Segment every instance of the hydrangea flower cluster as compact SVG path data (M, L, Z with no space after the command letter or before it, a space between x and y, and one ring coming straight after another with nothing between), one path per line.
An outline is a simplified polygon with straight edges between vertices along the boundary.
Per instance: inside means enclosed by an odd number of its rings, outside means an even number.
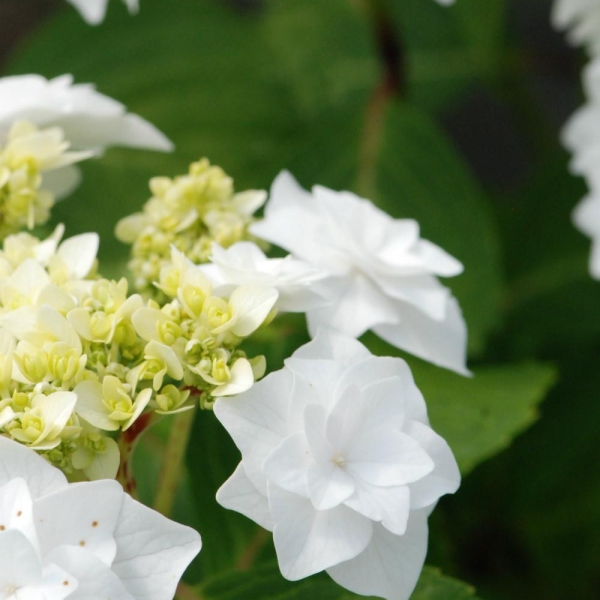
M5 143L0 146L0 239L25 227L31 229L35 226L46 223L55 200L54 194L44 186L44 174L63 168L90 157L90 152L68 152L70 144L64 140L64 132L57 127L40 130L29 121L18 121L10 128Z
M267 319L278 297L276 289L262 286L238 286L227 296L213 294L210 280L174 249L173 262L162 270L159 286L170 299L162 308L152 301L145 303L139 294L129 295L126 280L110 281L93 274L99 238L94 234L84 234L59 243L63 231L60 227L53 236L42 242L26 233L8 237L0 254L0 334L1 368L0 432L44 454L53 463L67 472L82 470L88 478L115 477L120 456L115 442L106 432L129 429L145 410L166 414L191 408L199 395L204 406L210 405L214 398L246 390L265 372L264 357L249 361L238 345Z
M201 548L200 536L192 529L175 523L132 499L116 482L107 480L69 485L63 474L30 450L0 436L0 595L3 599L88 600L95 598L111 598L123 600L172 600L178 582L185 569Z
M253 215L266 201L266 192L252 190L235 194L233 181L221 168L211 165L206 158L191 165L188 174L174 178L158 177L150 181L151 198L144 206L144 211L122 219L117 225L116 232L118 239L132 245L132 259L129 265L135 279L135 284L139 291L151 292L161 270L169 261L171 244L195 263L208 262L213 242L226 248L239 241L248 239L248 226L253 220Z
M359 594L381 596L390 600L407 600L416 584L425 558L428 537L427 517L441 495L455 492L460 482L458 467L448 444L430 428L425 403L413 380L408 366L400 359L374 357L363 345L351 338L320 328L314 341L299 349L279 372L272 373L248 391L234 398L218 399L214 412L233 438L242 454L242 462L217 494L218 502L251 518L273 533L280 568L285 577L295 581L326 569L335 582Z
M416 585L427 552L427 517L441 496L457 490L461 476L449 446L430 428L425 403L404 360L374 357L356 338L370 329L392 344L436 364L466 374L466 327L456 300L436 277L459 275L463 266L439 247L421 238L416 221L392 219L364 198L319 187L307 193L285 171L275 180L263 221L253 217L268 197L264 191L235 192L232 178L205 159L191 165L188 175L150 180L151 197L142 210L118 222L116 236L133 247L129 265L139 293L130 293L127 280L107 280L97 273L98 236L92 232L63 240L62 225L43 241L26 232L6 235L22 225L32 226L46 219L54 196L43 187L48 169L63 169L113 143L169 148L169 143L157 130L88 86L74 86L68 77L50 81L35 76L0 82L0 97L15 88L38 92L0 113L0 128L15 115L58 126L44 131L21 121L9 128L0 156L0 182L3 247L0 251L0 597L58 599L108 597L139 600L170 600L184 568L200 548L200 536L135 503L112 481L124 466L117 440L137 423L141 430L151 416L186 412L196 404L213 410L242 452L242 463L218 492L218 501L273 531L281 572L292 581L324 570L341 585L356 593L406 600ZM312 341L298 350L280 371L267 375L264 356L247 357L242 342L275 317L278 311L306 313ZM258 245L274 242L292 254L270 259ZM67 152L62 125L82 151ZM69 485L56 468L77 479L106 480ZM177 455L184 457L186 438Z

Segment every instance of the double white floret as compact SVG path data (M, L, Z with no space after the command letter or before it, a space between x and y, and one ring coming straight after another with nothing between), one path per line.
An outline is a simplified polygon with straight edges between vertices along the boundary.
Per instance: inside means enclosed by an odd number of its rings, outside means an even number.
M171 600L182 574L201 547L200 536L190 528L175 523L130 498L116 482L107 480L90 483L68 484L63 474L32 451L0 436L0 597L4 599L85 600L92 598L112 598L124 600Z
M298 350L281 371L271 374L247 392L235 398L219 399L213 410L242 453L242 462L216 495L221 505L242 513L273 532L280 568L285 577L294 581L325 569L337 583L359 594L381 596L390 600L406 600L416 584L425 558L428 537L427 517L441 495L456 492L460 479L458 468L448 444L430 428L424 401L404 360L374 357L356 340L321 328L314 341Z
M453 276L462 272L462 265L439 247L419 237L419 226L414 220L395 220L369 202L349 192L336 192L316 185L311 194L302 189L288 172L284 172L275 179L265 211L265 219L250 226L252 233L282 247L324 275L313 287L326 301L324 305L307 309L309 330L313 336L319 326L328 326L356 338L370 329L393 345L441 366L466 374L466 327L457 302L450 291L438 282L437 276Z

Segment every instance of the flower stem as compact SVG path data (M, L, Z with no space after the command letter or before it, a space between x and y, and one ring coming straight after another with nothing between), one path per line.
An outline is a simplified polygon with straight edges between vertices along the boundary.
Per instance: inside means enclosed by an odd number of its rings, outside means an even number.
M192 429L196 408L178 414L173 417L173 421L165 452L162 466L158 481L157 490L154 502L154 509L168 517L172 510L184 467L186 452Z
M133 471L132 461L133 453L141 435L149 426L155 422L153 413L146 413L141 415L131 427L126 431L122 432L118 439L118 443L120 454L120 464L117 476L117 480L121 483L125 491L134 498L138 499L137 485Z

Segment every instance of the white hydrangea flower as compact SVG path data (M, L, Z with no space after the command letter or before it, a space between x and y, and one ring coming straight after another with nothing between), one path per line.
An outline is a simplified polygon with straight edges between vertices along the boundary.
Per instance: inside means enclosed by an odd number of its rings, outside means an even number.
M40 75L29 74L0 78L0 141L6 138L11 127L17 121L26 120L40 127L57 126L63 130L66 138L74 149L89 150L99 153L112 146L121 146L171 152L173 146L166 136L150 123L139 116L128 112L123 104L100 93L91 84L74 84L72 75L65 75L49 80ZM79 180L78 170L72 166L44 177L44 185L59 196L64 196L76 186ZM82 0L84 5L89 0Z
M556 29L563 30L568 30L568 40L574 45L585 45L592 54L597 54L600 50L600 2L597 0L555 0L553 5L552 14L552 23Z
M281 571L286 578L295 580L326 570L335 581L357 594L381 596L390 600L407 600L415 586L425 559L428 538L427 517L441 495L456 492L461 478L450 447L429 426L425 403L404 360L374 357L358 340L321 328L315 339L287 359L285 368L266 377L247 392L234 398L219 399L214 406L215 414L233 438L242 454L242 463L217 493L217 500L227 508L238 511L272 532Z
M78 10L86 22L92 25L98 25L104 20L106 13L108 4L108 0L66 0ZM137 13L139 10L139 0L123 0L131 14Z
M435 364L466 374L466 326L457 302L448 289L439 283L436 276L455 276L463 271L462 265L439 247L419 237L419 223L409 219L395 220L369 202L349 192L336 192L316 185L311 194L303 190L289 173L284 172L275 179L265 211L265 219L252 225L250 229L252 233L280 246L328 276L316 288L329 302L328 306L307 310L309 331L313 336L319 326L332 327L356 338L370 329L389 343Z
M275 308L283 312L305 312L310 309L320 307L326 302L313 285L325 277L322 272L311 267L306 263L291 256L269 259L257 245L251 242L239 242L226 249L215 243L212 248L211 264L199 265L199 269L211 279L216 289L225 293L231 293L238 285L258 285L276 289L280 294Z
M108 480L84 483L69 484L63 474L32 451L12 441L0 436L0 597L5 599L86 600L93 598L118 598L124 600L172 600L181 575L201 548L200 536L192 529L175 523L135 501L123 491L118 483Z

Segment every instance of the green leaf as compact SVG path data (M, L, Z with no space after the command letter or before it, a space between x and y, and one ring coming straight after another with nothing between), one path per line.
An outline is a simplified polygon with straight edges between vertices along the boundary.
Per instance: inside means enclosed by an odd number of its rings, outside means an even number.
M539 363L528 363L474 368L474 378L465 378L429 365L411 360L411 366L416 383L426 399L432 426L450 445L457 459L462 475L466 474L480 463L508 447L513 439L534 423L538 417L538 406L557 379L556 369L552 365Z
M244 572L238 571L221 574L211 578L197 588L202 600L246 600L253 598L264 600L300 600L310 597L320 600L349 600L362 598L340 587L324 575L318 575L302 581L291 583L282 578L276 564L266 564ZM444 576L436 569L425 567L418 585L410 600L477 600L471 587L461 582Z
M386 4L389 8L398 38L403 40L408 68L410 98L419 106L436 109L448 104L475 82L494 82L503 74L506 46L505 34L506 0L464 0L450 7L441 6L434 2L424 2L420 0L389 0Z
M281 79L287 83L300 113L312 116L318 115L325 108L340 106L349 96L360 96L365 103L378 82L381 69L376 52L376 45L366 3L354 2L346 0L329 0L325 3L312 0L267 0L263 26L265 38L272 48L273 65Z

